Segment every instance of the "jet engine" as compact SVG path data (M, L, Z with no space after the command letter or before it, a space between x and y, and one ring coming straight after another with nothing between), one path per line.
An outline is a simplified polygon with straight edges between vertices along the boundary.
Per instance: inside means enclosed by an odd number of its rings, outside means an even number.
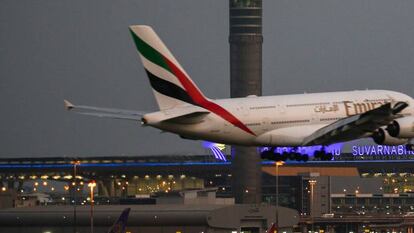
M414 138L414 117L405 117L394 120L390 125L387 126L386 130L388 131L389 135L393 137L404 138Z
M374 133L372 137L375 143L379 144L380 145L400 145L404 144L408 142L408 139L392 137L388 132L389 131L382 129L384 128L380 128L377 132Z

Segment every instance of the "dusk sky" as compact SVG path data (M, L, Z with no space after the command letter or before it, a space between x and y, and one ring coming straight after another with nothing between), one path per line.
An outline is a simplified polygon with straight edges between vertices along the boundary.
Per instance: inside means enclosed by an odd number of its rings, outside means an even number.
M146 24L153 27L202 91L210 98L229 98L229 86L228 1L160 0L92 0L88 1L80 0L1 0L0 8L0 157L35 156L94 156L180 154L206 154L199 141L184 140L175 135L126 121L88 117L66 112L63 107L63 98L79 104L138 110L156 111L157 107L148 81L129 33L128 26L135 24ZM414 97L414 1L364 0L263 0L263 25L264 40L263 49L263 95L269 95L362 89L387 89L402 92Z

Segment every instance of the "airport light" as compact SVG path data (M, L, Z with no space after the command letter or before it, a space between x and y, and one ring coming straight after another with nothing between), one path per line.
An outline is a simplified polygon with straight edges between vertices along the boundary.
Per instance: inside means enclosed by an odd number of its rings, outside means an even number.
M311 187L311 196L310 211L310 215L312 219L312 230L314 233L314 216L313 212L315 211L313 211L314 205L313 207L314 199L314 186L316 185L317 181L313 179L312 179L308 181L310 182L309 183Z
M285 165L283 161L277 161L275 162L276 178L276 213L275 220L276 232L278 232L279 228L278 210L279 206L279 166Z
M4 192L7 190L6 187L2 187L1 190Z
M76 187L74 187L73 197L74 201L74 208L73 219L74 217L73 225L73 229L74 233L77 233L77 221L76 204L77 206L76 199ZM76 185L77 173L77 166L81 165L81 162L78 160L72 162L73 166L73 174L74 172L72 179L73 177L73 185Z
M96 187L96 183L93 179L90 183L89 181L88 187L90 188L90 203L91 209L90 216L91 232L92 233L94 232L93 225L93 214L94 198L93 200L94 196L94 188Z

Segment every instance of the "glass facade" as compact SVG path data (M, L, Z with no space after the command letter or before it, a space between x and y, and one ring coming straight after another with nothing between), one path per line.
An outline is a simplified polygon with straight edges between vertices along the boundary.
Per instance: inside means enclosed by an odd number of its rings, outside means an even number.
M262 1L260 0L230 0L230 7L233 8L239 7L239 8L256 7L261 7L262 5Z

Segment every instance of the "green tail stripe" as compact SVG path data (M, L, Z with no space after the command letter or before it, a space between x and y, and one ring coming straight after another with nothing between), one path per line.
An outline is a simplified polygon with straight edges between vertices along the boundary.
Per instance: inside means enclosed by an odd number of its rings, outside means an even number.
M161 54L156 50L142 40L130 29L133 39L138 50L144 57L155 64L156 64L171 72L171 71L164 59L162 54Z

